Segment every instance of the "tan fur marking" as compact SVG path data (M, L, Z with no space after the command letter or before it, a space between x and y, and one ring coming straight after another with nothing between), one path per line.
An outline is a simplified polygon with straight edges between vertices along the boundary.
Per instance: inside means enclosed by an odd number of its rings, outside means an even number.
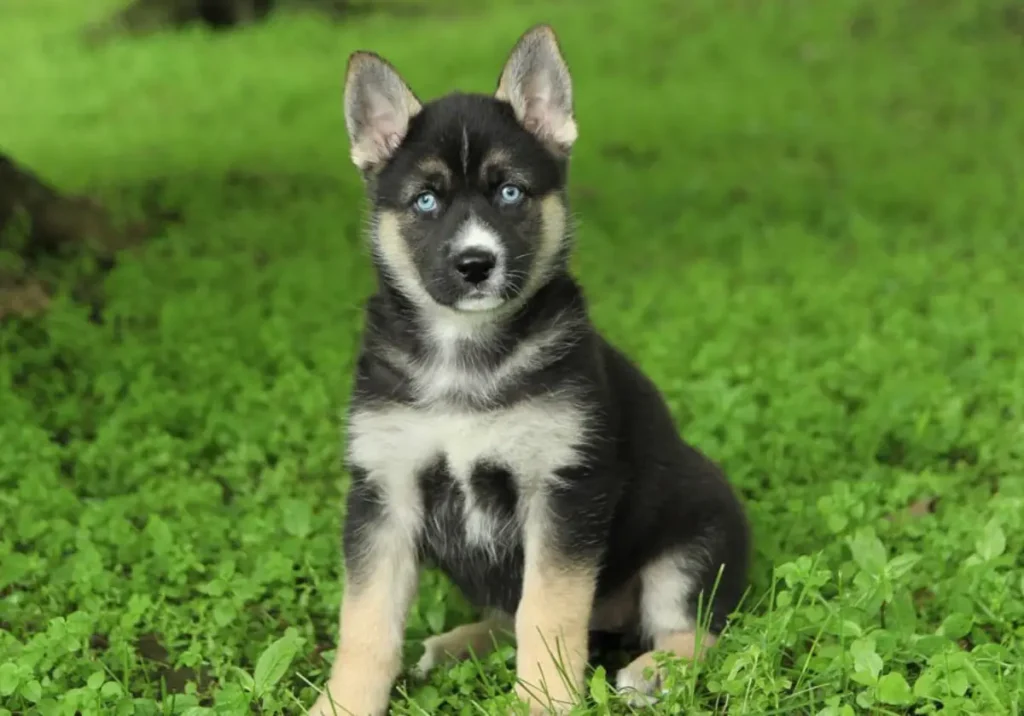
M567 713L578 700L584 689L584 672L588 651L588 630L596 584L596 569L574 565L561 564L543 550L533 560L527 558L522 597L516 616L517 664L517 696L530 704L531 714L541 714L551 710L557 713Z
M566 206L557 194L551 194L541 199L541 210L542 234L540 244L537 248L529 279L523 293L524 296L531 296L548 278L557 256L562 247L567 235L566 228Z
M385 640L378 638L378 632L389 629L390 625L384 624L382 604L388 597L383 580L377 580L365 589L357 592L346 588L340 618L340 641L331 675L324 693L310 712L316 716L332 714L331 705L325 697L329 695L338 714L350 713L359 716L380 714L386 711L392 682L397 676L401 666L401 655L385 645Z
M701 660L707 650L716 643L717 637L706 632L702 634L700 650L698 654L697 635L693 632L684 632L661 635L655 638L653 650L671 653L682 659Z
M393 211L382 211L377 219L376 241L373 248L378 257L382 262L385 270L409 299L423 307L435 305L429 294L419 281L419 274L402 234L400 214Z
M506 614L495 614L478 622L458 626L446 632L426 639L424 643L424 653L415 670L424 675L434 667L475 656L482 659L498 646L513 639L513 620Z
M512 156L505 150L501 148L495 148L490 150L481 163L480 168L482 175L485 175L488 170L495 166L509 165Z
M443 160L437 157L427 157L418 163L417 170L423 174L441 174L446 180L450 180L451 174L449 167Z
M504 175L505 180L525 185L527 182L525 176L512 165L511 155L506 151L500 148L491 150L481 163L479 171L481 180L486 181L490 172L496 169L500 170Z
M435 188L444 191L451 185L452 179L451 170L445 162L437 157L426 157L418 163L414 172L409 174L402 186L399 197L402 202L409 203L421 192L428 188ZM426 177L432 180L439 180L441 187L428 187L423 184ZM404 217L397 215L401 222Z
M698 653L696 632L674 632L655 636L654 649L639 656L619 672L616 679L618 688L633 689L647 695L653 694L660 687L665 675L664 670L657 662L655 655L659 652L682 659L697 660L702 659L707 650L716 643L717 638L709 633L702 634L702 646Z
M400 533L392 532L392 539L383 537L373 545L367 563L373 565L373 571L357 582L353 575L347 575L339 617L339 642L327 686L310 711L310 716L330 716L346 714L353 716L377 716L386 713L392 686L401 669L402 649L406 615L416 591L418 570L412 554L411 544Z

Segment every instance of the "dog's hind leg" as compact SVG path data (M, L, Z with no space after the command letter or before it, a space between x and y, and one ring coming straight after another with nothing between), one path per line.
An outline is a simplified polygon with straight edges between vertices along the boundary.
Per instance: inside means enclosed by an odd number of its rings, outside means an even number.
M660 557L641 571L640 628L653 648L635 659L616 674L616 689L630 697L634 704L650 704L656 694L662 687L665 674L655 658L658 652L678 658L696 660L715 643L717 636L703 625L698 625L694 599L701 582L698 572L704 566L696 564L685 552L676 552Z
M655 637L653 649L639 656L618 672L616 679L616 688L633 701L635 705L645 705L657 699L655 695L661 688L664 677L663 666L656 661L655 654L660 653L679 658L697 660L703 655L704 650L714 645L716 637L706 632L701 635L701 646L698 654L697 637L696 631L681 631L661 634Z
M500 645L514 640L514 621L509 615L499 612L494 612L477 622L458 626L446 632L427 638L424 642L424 653L414 668L414 674L421 678L437 666L467 658L472 655L478 658L484 657Z

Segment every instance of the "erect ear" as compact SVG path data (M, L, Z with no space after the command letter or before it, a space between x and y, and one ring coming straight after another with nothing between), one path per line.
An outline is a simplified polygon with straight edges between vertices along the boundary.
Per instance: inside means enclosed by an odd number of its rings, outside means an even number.
M357 51L350 56L347 64L344 95L344 110L346 126L350 142L352 162L362 171L375 169L388 160L406 135L410 121L421 109L420 102L391 64L373 52Z
M538 25L525 32L514 46L503 68L495 95L497 99L510 103L519 122L528 130L554 149L567 154L577 137L577 129L573 114L572 85L569 70L563 58L553 29L547 25Z

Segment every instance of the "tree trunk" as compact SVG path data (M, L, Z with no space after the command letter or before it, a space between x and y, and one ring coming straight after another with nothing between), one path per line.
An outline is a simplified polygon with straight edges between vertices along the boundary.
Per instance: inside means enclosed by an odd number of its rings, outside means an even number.
M66 249L85 250L102 259L112 260L117 251L137 243L147 230L144 226L118 227L102 207L85 197L64 194L0 151L0 319L13 315L32 315L44 310L49 300L44 280L33 269L41 257L62 254Z
M29 256L56 252L67 245L81 245L105 257L111 257L119 250L135 244L141 235L142 227L136 226L127 230L117 226L103 207L87 197L64 194L0 151L0 249L14 249Z

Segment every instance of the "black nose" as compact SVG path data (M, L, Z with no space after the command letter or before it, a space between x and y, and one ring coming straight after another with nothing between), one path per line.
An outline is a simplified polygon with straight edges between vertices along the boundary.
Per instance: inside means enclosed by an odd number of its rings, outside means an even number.
M455 268L465 281L474 285L484 282L491 275L496 263L496 258L494 254L486 249L471 248L462 251L454 257L454 264Z

